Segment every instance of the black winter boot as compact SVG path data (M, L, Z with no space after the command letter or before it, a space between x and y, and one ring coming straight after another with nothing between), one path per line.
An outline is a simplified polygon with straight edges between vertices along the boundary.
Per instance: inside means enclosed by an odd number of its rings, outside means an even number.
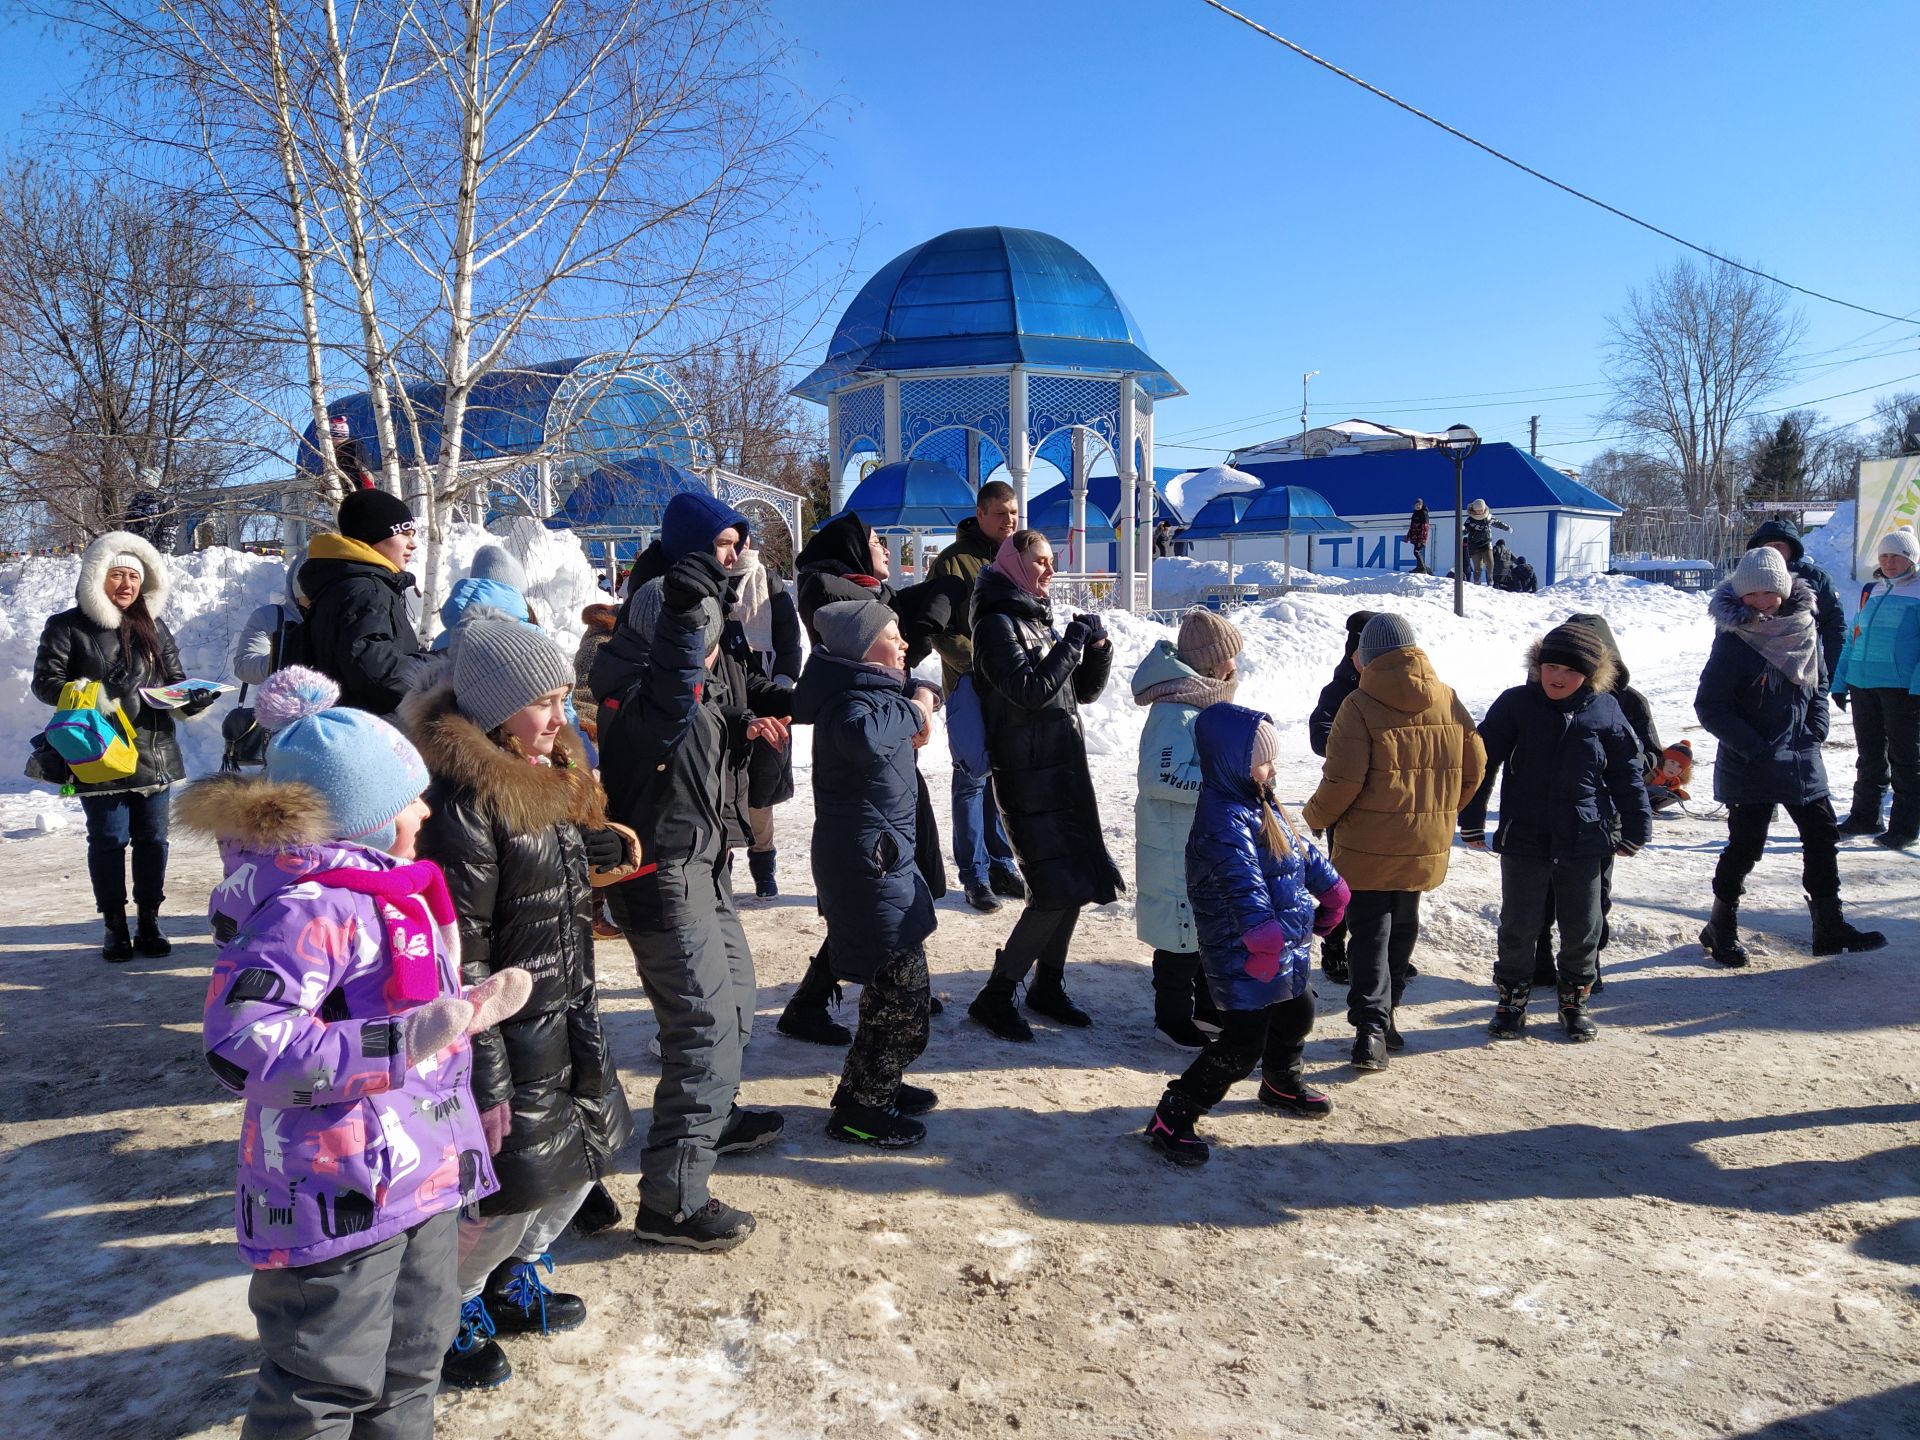
M1498 1003L1489 1031L1491 1038L1498 1040L1518 1040L1524 1036L1526 1010L1531 996L1531 983L1515 986L1497 985Z
M1223 1017L1212 996L1203 967L1197 964L1194 969L1194 995L1193 1014L1194 1024L1206 1037L1220 1034Z
M1709 921L1700 934L1700 943L1708 950L1710 958L1722 965L1731 968L1744 967L1748 962L1748 952L1739 940L1737 926L1737 901L1716 898Z
M157 907L141 906L138 911L138 923L134 938L134 946L136 954L148 958L162 958L172 954L172 945L159 928Z
M483 1297L477 1296L462 1305L455 1339L443 1359L442 1378L444 1384L461 1389L494 1388L506 1382L512 1375L511 1366L503 1350L494 1339L496 1328Z
M1385 1031L1380 1027L1368 1025L1359 1027L1351 1054L1351 1062L1356 1070L1367 1072L1383 1071L1388 1068L1388 1060Z
M1350 980L1350 969L1345 936L1337 932L1323 938L1321 950L1321 970L1328 980L1337 984L1347 984Z
M123 963L134 958L135 951L124 910L103 912L104 936L101 952L103 959L111 963Z
M1015 986L1013 982L990 979L968 1008L969 1016L1000 1039L1030 1043L1034 1039L1031 1027L1019 1013L1015 1001Z
M1171 1162L1182 1167L1195 1167L1206 1164L1210 1156L1210 1147L1196 1136L1193 1127L1202 1112L1188 1100L1170 1088L1165 1092L1144 1133L1147 1142Z
M845 1101L834 1105L827 1126L828 1137L850 1144L862 1144L881 1149L904 1149L917 1145L925 1139L926 1127L919 1120L902 1115L896 1105L880 1108Z
M569 1228L582 1237L590 1236L611 1228L619 1223L622 1217L619 1206L603 1183L596 1181L572 1219Z
M1155 950L1152 961L1152 981L1154 997L1154 1029L1156 1038L1174 1047L1186 1050L1198 1050L1206 1044L1206 1037L1193 1022L1195 994L1193 971L1199 968L1198 956Z
M1812 951L1817 956L1874 951L1884 947L1887 942L1883 932L1861 931L1845 921L1838 895L1824 899L1809 898L1809 908L1813 920Z
M1576 1042L1591 1040L1597 1036L1597 1027L1587 1012L1588 986L1561 986L1558 991L1561 1022L1568 1038Z
M832 1018L826 1007L804 1004L797 999L789 1002L776 1025L777 1030L788 1037L822 1045L845 1046L851 1044L852 1032Z
M1257 1098L1262 1105L1298 1116L1314 1119L1323 1119L1333 1110L1331 1098L1307 1084L1299 1070L1278 1077L1263 1076L1257 1091Z
M990 866L988 888L995 897L1024 901L1027 897L1027 888L1023 879L1016 869L1009 866L995 864Z
M552 1290L541 1277L542 1268L551 1274L553 1263L549 1254L544 1253L529 1260L509 1259L493 1270L480 1297L494 1322L496 1334L548 1334L578 1328L586 1320L587 1306L581 1297Z
M1025 1002L1028 1008L1069 1028L1088 1028L1093 1024L1090 1016L1074 1004L1066 993L1061 976L1037 975L1027 988Z
M1855 786L1850 813L1839 823L1838 832L1841 836L1877 836L1886 829L1880 814L1885 791L1870 787Z
M755 897L762 900L776 898L779 894L776 878L777 849L759 852L749 850L748 855L749 870L755 886Z

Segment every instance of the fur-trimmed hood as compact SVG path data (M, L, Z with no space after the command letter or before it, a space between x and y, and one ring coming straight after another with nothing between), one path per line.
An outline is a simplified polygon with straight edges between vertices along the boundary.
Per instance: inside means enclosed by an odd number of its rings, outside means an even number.
M173 816L182 826L252 853L269 853L320 845L332 838L331 812L322 793L305 783L217 774L183 786L174 803Z
M571 725L560 730L552 765L535 764L504 749L457 709L452 684L446 681L408 695L398 717L434 776L473 793L481 807L518 834L571 822L589 829L606 825L605 799L586 761L583 743Z
M1610 646L1605 648L1599 664L1589 681L1590 690L1597 695L1611 693L1620 682L1620 669ZM1541 667L1540 652L1544 642L1543 638L1535 640L1528 648L1525 663L1528 680L1539 684Z
M76 587L76 603L87 618L104 629L118 631L124 614L105 596L104 583L113 555L129 552L140 561L144 572L141 592L151 616L158 620L164 610L171 590L165 560L149 542L129 532L116 530L104 533L91 542L83 553L79 577Z

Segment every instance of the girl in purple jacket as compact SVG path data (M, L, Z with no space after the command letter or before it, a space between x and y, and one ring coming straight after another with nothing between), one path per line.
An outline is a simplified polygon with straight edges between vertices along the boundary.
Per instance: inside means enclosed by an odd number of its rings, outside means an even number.
M191 786L179 802L182 822L219 838L228 874L211 899L217 928L231 934L213 970L203 1017L206 1059L220 1083L246 1100L235 1191L240 1252L255 1271L248 1295L265 1352L242 1438L346 1435L376 1422L383 1437L431 1437L441 1360L458 1321L456 1212L495 1190L486 1141L469 1092L469 1035L514 1013L529 994L526 973L511 969L462 994L455 915L438 867L413 860L428 773L412 744L382 719L337 707L338 687L316 672L290 666L261 686L255 716L273 734L262 780L223 775Z

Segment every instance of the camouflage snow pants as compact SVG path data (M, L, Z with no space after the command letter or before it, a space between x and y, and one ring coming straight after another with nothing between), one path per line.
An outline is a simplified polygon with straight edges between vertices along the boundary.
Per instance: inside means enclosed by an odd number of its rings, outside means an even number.
M880 1109L891 1106L905 1071L925 1050L929 1036L930 980L924 946L915 945L884 962L862 989L859 1005L859 1024L849 1050L835 1104L847 1101Z

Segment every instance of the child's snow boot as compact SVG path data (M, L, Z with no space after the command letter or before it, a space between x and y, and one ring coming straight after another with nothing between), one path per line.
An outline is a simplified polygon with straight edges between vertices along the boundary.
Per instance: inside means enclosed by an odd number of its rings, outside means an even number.
M1323 938L1321 950L1321 970L1328 980L1336 984L1346 984L1350 982L1350 969L1345 936L1337 932Z
M1384 1035L1385 1046L1389 1053L1399 1053L1405 1049L1405 1039L1397 1027L1397 1005L1394 1010L1390 1011Z
M1030 1042L1034 1039L1031 1027L1018 1012L1015 1002L1015 982L990 978L980 993L970 1004L968 1010L970 1018L1004 1041ZM1000 955L996 951L996 964Z
M777 850L757 851L749 850L748 855L749 870L755 886L755 897L762 900L777 898L779 893L776 878Z
M749 1110L735 1104L732 1108L715 1145L715 1154L723 1156L751 1153L777 1141L784 1129L784 1114L770 1110Z
M1190 1101L1169 1087L1165 1092L1144 1133L1149 1144L1172 1163L1185 1167L1204 1165L1210 1157L1210 1147L1195 1135L1193 1125L1202 1112Z
M136 954L148 958L162 958L170 955L172 951L171 943L159 929L157 907L140 906L138 910L138 922L133 942Z
M710 1252L730 1250L745 1242L757 1227L752 1213L725 1204L716 1197L711 1197L706 1205L690 1212L672 1213L652 1209L643 1202L636 1217L634 1231L636 1243L657 1244Z
M1583 985L1571 986L1562 985L1558 992L1561 1022L1568 1039L1577 1042L1592 1040L1597 1036L1597 1027L1587 1012L1588 987Z
M1498 1003L1489 1031L1491 1038L1498 1040L1517 1040L1524 1036L1526 1010L1531 996L1531 981L1515 986L1497 985Z
M581 1297L552 1290L541 1277L542 1268L551 1273L553 1266L550 1254L544 1253L530 1259L509 1259L493 1270L481 1295L498 1334L548 1334L577 1328L586 1320L587 1306Z
M1089 1028L1092 1024L1090 1016L1074 1004L1065 991L1062 978L1056 975L1038 974L1027 988L1025 1002L1028 1008L1069 1028Z
M103 959L111 963L123 963L134 958L135 951L124 910L103 912L104 935L101 953Z
M896 1105L882 1108L859 1104L849 1100L835 1104L826 1127L829 1137L849 1144L862 1144L881 1149L904 1149L920 1144L926 1137L926 1127L918 1120L902 1115Z
M1709 921L1700 933L1700 941L1714 961L1729 968L1744 967L1748 962L1748 953L1738 936L1737 901L1716 898Z
M893 1107L903 1116L914 1117L931 1112L937 1107L938 1099L936 1092L928 1088L918 1086L902 1081L896 1089Z
M1195 995L1193 971L1200 967L1197 955L1155 950L1152 961L1152 983L1154 999L1154 1037L1176 1048L1196 1051L1206 1044L1207 1038L1193 1022Z
M1887 942L1883 932L1862 931L1845 921L1838 895L1823 899L1809 898L1809 906L1813 921L1812 951L1817 956L1874 951L1884 947Z
M1308 1085L1299 1071L1295 1070L1278 1077L1263 1076L1256 1096L1262 1105L1304 1118L1322 1119L1332 1112L1333 1103L1330 1097Z
M1206 1037L1216 1036L1221 1032L1222 1015L1211 994L1203 966L1196 965L1193 972L1194 990L1193 1023Z
M460 1389L487 1389L502 1385L511 1377L512 1369L505 1352L494 1339L495 1324L481 1295L462 1304L455 1340L443 1359L442 1378L444 1384Z
M617 1225L622 1218L619 1206L603 1183L596 1181L574 1215L569 1228L582 1237L594 1235Z
M1366 1024L1358 1028L1351 1055L1351 1062L1356 1070L1364 1072L1379 1072L1388 1068L1386 1036L1383 1028Z

